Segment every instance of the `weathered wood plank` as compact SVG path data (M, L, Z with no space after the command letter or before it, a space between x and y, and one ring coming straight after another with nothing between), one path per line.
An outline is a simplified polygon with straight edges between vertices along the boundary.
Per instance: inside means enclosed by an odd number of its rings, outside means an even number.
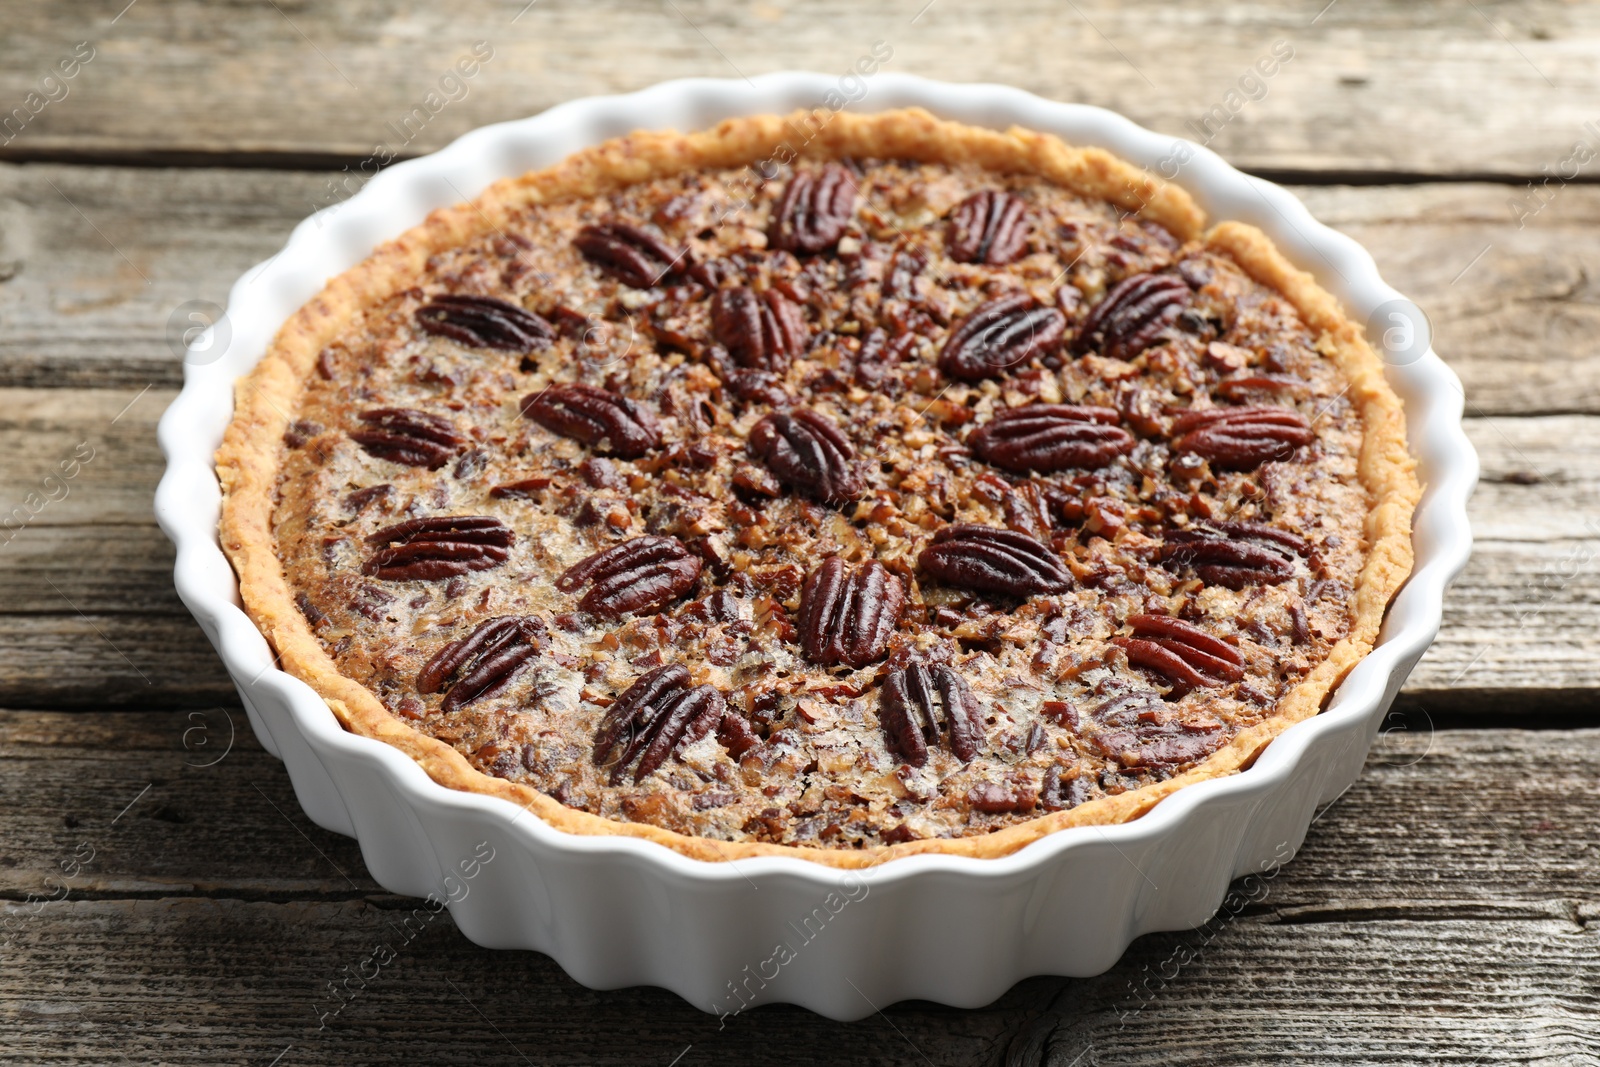
M1319 219L1359 240L1373 254L1386 280L1416 301L1428 313L1435 330L1435 348L1462 378L1471 415L1600 412L1600 246L1591 238L1600 222L1600 188L1571 186L1550 192L1547 207L1513 186L1430 184L1418 186L1294 188Z
M886 9L835 0L817 4L727 7L700 0L664 5L628 0L597 5L466 3L421 10L393 3L243 5L219 19L203 0L88 12L74 6L8 4L0 53L0 100L38 110L0 151L0 158L363 160L375 151L428 152L475 125L526 115L579 96L628 90L684 76L740 77L787 68L844 74L880 40L894 51L883 69L967 81L1009 83L1048 97L1110 106L1157 130L1189 136L1212 114L1213 147L1244 166L1274 170L1534 175L1563 159L1595 115L1589 105L1600 89L1600 17L1592 6L1554 2L1364 6L1279 2L1242 8L1144 2L1068 7L1032 0L983 5L909 3ZM80 41L91 41L95 56L70 81L42 86L57 102L27 98ZM478 40L493 51L473 78L440 84ZM1268 78L1250 81L1253 64L1272 59L1275 44L1287 59ZM1426 136L1417 136L1418 116L1429 116ZM1461 85L1483 90L1463 99Z
M0 805L8 814L0 899L54 895L65 885L72 899L203 895L252 899L383 897L369 879L354 841L312 827L300 811L281 765L258 746L237 704L185 711L55 713L0 710ZM1411 730L1395 727L1382 733L1356 786L1317 819L1299 855L1271 881L1271 892L1251 907L1289 922L1356 921L1371 919L1548 919L1600 906L1600 845L1586 829L1600 823L1600 731L1431 730L1423 723Z
M0 475L0 544L24 530L61 525L92 525L105 527L108 540L118 535L110 527L153 523L153 491L165 467L155 436L155 423L175 395L174 390L61 389L17 390L0 389L0 437L7 461Z
M0 713L0 802L11 815L0 874L1 913L10 920L0 980L0 1013L14 1057L90 1063L151 1053L165 1063L267 1062L290 1047L284 1062L516 1062L505 1041L541 1063L670 1062L690 1044L699 1062L787 1063L830 1062L989 1063L1031 1033L1050 1049L1050 1062L1149 1063L1352 1062L1567 1063L1600 1051L1592 1026L1600 956L1583 917L1595 913L1600 855L1590 830L1600 817L1600 731L1390 733L1380 738L1359 783L1315 823L1299 856L1272 876L1242 883L1216 920L1199 931L1142 938L1112 972L1090 981L1028 980L984 1010L960 1013L912 1003L855 1025L835 1025L790 1008L764 1008L719 1024L668 994L643 988L596 994L574 985L545 956L477 950L440 918L404 942L392 924L415 903L385 895L365 877L355 843L312 827L298 810L281 768L244 733L213 767L227 731L224 715ZM326 988L383 943L399 957L340 1011ZM74 878L59 869L89 845L95 855Z
M326 177L309 173L0 165L0 382L3 386L175 387L181 382L181 335L189 300L224 304L233 279L280 247L293 225L317 206ZM1436 327L1438 348L1462 376L1476 414L1518 414L1566 411L1600 413L1600 311L1593 280L1600 277L1600 250L1589 236L1600 219L1600 188L1569 186L1520 230L1507 202L1514 191L1502 185L1431 185L1392 187L1297 187L1319 217L1352 234L1371 250L1388 279L1427 309Z
M639 1064L992 1063L1029 1030L1043 1038L1049 1054L1010 1062L1153 1064L1353 1063L1564 1064L1589 1063L1600 1047L1592 1022L1600 973L1596 934L1568 919L1292 924L1248 916L1188 934L1146 936L1107 974L1088 980L1031 979L983 1010L957 1011L912 1001L853 1024L838 1024L787 1006L756 1009L721 1022L663 991L645 988L593 993L574 984L547 956L479 950L439 918L405 940L397 910L362 902L242 902L181 899L51 902L20 924L0 981L0 1011L12 1055L29 1062L104 1063L114 1056L179 1064L301 1062L442 1063ZM341 1002L329 989L376 954L392 963L347 987L358 995Z

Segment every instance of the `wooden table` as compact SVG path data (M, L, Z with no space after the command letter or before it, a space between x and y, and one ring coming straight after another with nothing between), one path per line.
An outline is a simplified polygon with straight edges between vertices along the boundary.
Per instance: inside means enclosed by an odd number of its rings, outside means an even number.
M1600 730L1600 289L1600 157L1600 117L1600 8L1539 0L1428 5L1316 0L1236 6L923 0L887 5L533 0L423 4L98 0L72 5L0 3L0 113L25 108L0 137L0 507L0 540L0 898L0 1059L56 1063L678 1063L1131 1064L1286 1062L1600 1063ZM1318 819L1299 857L1203 931L1142 938L1115 969L1094 980L1029 979L982 1011L909 1003L848 1026L782 1006L752 1011L726 1027L661 990L586 991L539 954L481 951L440 920L338 1017L319 1021L316 1004L411 904L370 881L354 842L314 828L299 810L282 767L255 744L218 660L171 590L172 552L151 519L151 494L162 467L152 428L182 379L174 337L245 268L275 251L297 219L345 194L376 147L417 155L481 123L526 115L569 98L696 74L734 77L789 67L843 72L878 40L894 49L886 69L1017 85L1049 97L1108 105L1157 130L1190 136L1209 117L1212 146L1233 162L1293 186L1318 216L1366 243L1390 280L1431 312L1440 350L1461 375L1485 476L1472 506L1477 555L1449 599L1444 632L1415 673L1359 784ZM414 111L477 40L494 54L436 113ZM1247 74L1279 41L1293 53L1268 80Z

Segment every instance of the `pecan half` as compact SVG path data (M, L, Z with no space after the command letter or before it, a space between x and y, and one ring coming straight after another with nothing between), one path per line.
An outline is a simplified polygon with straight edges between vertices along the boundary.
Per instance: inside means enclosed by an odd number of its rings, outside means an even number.
M1186 529L1166 532L1160 558L1164 565L1192 568L1196 576L1207 583L1237 590L1260 584L1279 584L1294 576L1296 557L1308 556L1311 546L1305 540L1293 534L1265 524L1245 522L1208 522Z
M621 782L634 758L639 757L632 778L636 784L656 771L680 747L698 740L720 724L727 706L721 693L710 685L691 686L689 672L680 664L667 664L645 673L608 708L595 737L593 760L596 766L610 766L613 786Z
M393 408L379 408L360 413L358 418L370 428L350 432L350 437L366 452L374 457L410 466L438 469L459 452L466 441L446 418L413 409Z
M1190 293L1187 283L1177 276L1140 273L1124 279L1111 288L1086 316L1072 343L1072 351L1078 355L1097 347L1101 354L1111 358L1130 360L1152 344L1161 333L1176 320L1186 304Z
M683 276L692 266L688 249L671 245L655 232L612 218L580 229L573 242L585 259L605 273L634 288L646 289Z
M1025 201L1013 194L999 190L985 190L970 195L953 210L949 218L947 246L950 257L959 262L999 266L1011 263L1023 254L1029 232Z
M553 327L541 317L519 306L492 297L465 295L444 295L433 298L416 311L415 321L426 332L447 337L469 347L491 348L526 354L545 347L556 337Z
M903 582L875 559L851 571L840 557L831 556L807 578L803 591L799 622L802 649L807 660L826 667L842 663L858 669L882 657L906 599Z
M1130 664L1146 668L1164 676L1173 683L1188 688L1215 687L1242 680L1244 659L1237 649L1188 622L1169 616L1133 615L1127 621L1134 631L1132 636L1113 637L1110 642L1124 649Z
M1060 343L1066 331L1066 317L1056 308L1038 305L1027 292L1017 292L986 301L960 320L951 332L939 356L938 367L949 376L963 380L975 381L997 376L1004 371L1045 353Z
M787 369L792 359L805 351L808 343L808 331L801 306L775 290L758 293L746 286L718 290L712 304L711 323L714 336L741 367L780 372Z
M591 555L562 574L554 584L559 591L571 593L587 583L593 585L579 602L580 609L608 618L659 608L695 586L704 563L674 536L646 535L629 540Z
M842 503L860 493L861 481L850 462L856 453L849 441L831 420L809 408L796 408L791 411L770 413L753 426L749 438L751 449L781 481L825 503Z
M819 171L798 171L790 180L775 208L769 241L772 248L799 253L817 253L835 246L847 227L853 211L857 188L855 176L844 165L830 161Z
M419 693L428 694L440 691L458 671L462 672L441 702L441 710L448 714L479 699L493 696L503 690L538 651L546 628L543 621L533 616L502 616L482 622L466 637L446 645L419 670L416 685Z
M1172 427L1174 450L1199 454L1220 469L1250 470L1268 461L1288 459L1296 448L1310 444L1316 436L1307 420L1296 410L1275 407L1214 408L1187 412L1174 420Z
M965 681L950 667L943 665L930 667L917 663L888 675L882 689L879 715L890 749L912 766L921 766L927 762L929 744L938 744L942 719L950 750L961 762L970 762L978 753L983 737L980 714L976 699Z
M1034 471L1051 472L1071 468L1099 468L1133 449L1136 442L1132 435L1118 425L1119 415L1113 408L1048 404L1036 404L1002 410L970 436L968 444L983 461L1016 472Z
M436 580L492 568L505 562L515 538L514 532L496 518L477 516L435 516L409 520L378 530L367 538L368 543L384 546L363 564L363 573L387 580Z
M583 384L574 383L553 386L523 398L520 405L522 414L546 429L624 458L637 458L661 446L662 436L654 416L639 403L606 390Z
M981 592L1027 597L1032 595L1064 592L1072 586L1071 574L1048 547L1026 534L972 523L960 523L942 527L918 557L923 570L944 583Z

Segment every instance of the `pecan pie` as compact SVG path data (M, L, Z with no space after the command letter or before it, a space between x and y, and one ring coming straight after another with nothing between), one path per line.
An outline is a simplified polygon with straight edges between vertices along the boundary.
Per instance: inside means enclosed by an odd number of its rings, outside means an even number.
M508 798L568 832L633 834L707 860L784 853L847 866L928 851L995 857L1066 826L1130 820L1182 785L1239 771L1285 726L1317 712L1333 685L1373 646L1386 605L1411 568L1409 520L1418 495L1398 404L1371 349L1334 300L1249 226L1208 223L1186 193L1108 155L1025 130L987 131L902 112L741 118L699 134L639 133L490 189L474 203L439 212L343 275L289 320L239 396L218 464L226 494L222 531L247 607L289 670L317 688L346 728L395 744L442 784Z

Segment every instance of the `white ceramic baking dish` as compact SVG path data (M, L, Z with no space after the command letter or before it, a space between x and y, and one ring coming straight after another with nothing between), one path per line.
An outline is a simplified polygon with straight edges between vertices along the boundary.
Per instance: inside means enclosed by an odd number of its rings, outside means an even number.
M347 201L301 222L281 252L237 281L222 325L196 342L181 394L161 419L160 441L169 464L155 500L159 522L177 546L176 588L218 649L263 746L283 759L305 813L322 827L358 838L370 875L392 892L445 899L460 930L481 946L541 950L590 988L660 985L714 1014L782 1000L846 1021L907 998L978 1007L1030 974L1089 976L1109 968L1141 933L1195 927L1215 913L1232 878L1284 861L1300 845L1314 811L1350 786L1397 690L1439 628L1443 594L1470 554L1466 501L1477 476L1477 459L1460 426L1464 398L1457 378L1430 349L1425 319L1380 278L1371 257L1355 242L1317 223L1295 197L1275 185L1246 176L1201 147L1151 132L1100 108L1056 103L1001 86L945 84L891 73L856 80L786 72L750 80L678 80L629 95L575 100L537 116L475 130L434 155L392 166ZM915 855L858 874L784 857L706 864L634 838L569 836L502 800L442 788L395 748L345 732L313 689L276 668L268 645L240 607L235 577L218 544L219 487L211 460L232 411L232 385L258 361L280 324L328 280L438 208L470 198L496 180L555 163L574 150L641 128L701 129L729 116L828 106L865 84L865 96L847 106L866 111L918 105L944 117L993 128L1016 124L1108 150L1188 188L1212 217L1256 224L1371 328L1406 407L1409 438L1426 491L1415 517L1416 569L1392 605L1379 646L1340 684L1325 712L1286 731L1244 773L1184 788L1129 825L1067 829L1000 860Z

